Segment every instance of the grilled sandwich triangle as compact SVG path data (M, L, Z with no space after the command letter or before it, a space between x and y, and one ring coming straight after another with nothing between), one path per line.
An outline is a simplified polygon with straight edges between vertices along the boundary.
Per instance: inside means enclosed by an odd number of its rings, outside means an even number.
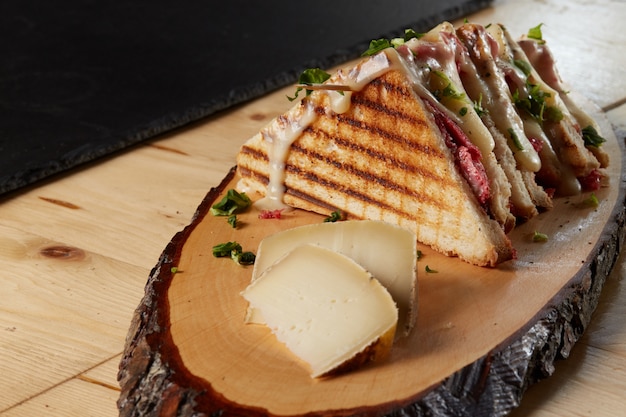
M494 266L516 256L507 234L518 221L525 221L552 207L552 197L596 190L605 184L609 156L599 147L604 140L592 118L574 104L558 74L553 56L535 27L531 37L516 42L502 25L483 26L466 23L456 29L447 21L424 34L407 33L379 50L376 43L371 55L351 67L339 70L323 83L307 86L307 96L244 144L237 159L241 191L256 191L263 196L256 207L272 209L289 206L325 214L338 210L349 218L379 220L399 225L415 233L417 240L441 252L480 266Z
M333 75L327 83L348 84L352 91L314 91L286 113L278 117L242 146L237 161L241 190L255 191L266 197L258 203L261 207L274 208L283 205L325 214L338 210L350 218L380 220L399 225L414 232L418 241L446 254L480 266L494 266L513 257L515 252L501 224L495 220L459 168L458 159L433 111L437 105L422 98L409 71L399 63L395 50L391 49L362 61L353 68Z

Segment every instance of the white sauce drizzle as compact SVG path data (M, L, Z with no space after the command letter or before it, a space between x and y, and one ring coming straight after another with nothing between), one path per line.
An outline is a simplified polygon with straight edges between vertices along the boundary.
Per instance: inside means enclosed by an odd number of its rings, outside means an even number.
M263 210L285 209L289 208L283 201L285 187L284 183L285 175L285 165L289 150L292 144L315 119L316 115L313 106L309 101L305 101L299 108L301 113L296 117L282 116L261 132L264 139L268 144L269 170L269 182L267 186L265 197L254 203L257 208Z
M497 86L497 90L499 97L495 97L498 102L488 108L496 124L505 136L510 138L509 144L517 162L524 168L529 171L536 172L540 170L541 166L541 161L525 133L522 120L512 104L509 89L503 76L496 74L492 74L494 82ZM505 70L513 79L519 91L526 91L525 78L521 71L510 63L510 56L508 46L504 37L504 33L499 25L492 25L486 30L496 42L498 49L497 51L490 50L494 57L499 56L498 61L500 65L506 66ZM482 39L488 46L489 39ZM503 95L507 91L507 101ZM511 137L514 136L515 140Z
M304 99L296 112L290 112L278 118L261 132L262 136L268 145L269 171L269 181L266 191L265 197L254 203L255 207L261 210L285 209L290 208L284 202L285 184L285 166L291 145L317 117L312 101ZM376 55L347 72L339 70L327 83L346 85L351 91L343 92L320 90L311 94L326 94L330 101L330 111L339 114L346 112L350 108L352 92L361 90L374 79L391 70L393 66L385 51Z

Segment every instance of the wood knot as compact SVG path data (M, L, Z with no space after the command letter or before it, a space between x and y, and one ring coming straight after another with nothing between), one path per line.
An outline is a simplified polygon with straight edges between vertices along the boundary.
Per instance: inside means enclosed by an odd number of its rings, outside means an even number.
M59 245L46 247L40 250L40 254L46 257L57 259L70 260L79 260L84 258L85 254L83 250L76 248L67 246Z
M268 117L264 114L260 113L255 113L249 116L251 120L258 121L262 121Z

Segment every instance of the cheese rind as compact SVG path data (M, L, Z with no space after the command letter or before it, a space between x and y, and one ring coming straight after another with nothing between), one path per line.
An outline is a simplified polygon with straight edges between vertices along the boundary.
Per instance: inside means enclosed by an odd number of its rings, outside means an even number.
M368 220L349 220L332 223L320 223L302 226L286 230L267 237L260 243L257 253L252 280L256 279L274 262L299 245L314 244L336 251L354 260L378 280L389 292L398 306L399 314L398 327L403 335L408 335L416 320L417 314L417 298L418 294L416 264L417 258L416 236L407 230L385 222ZM245 320L252 323L263 323L264 319L254 309L250 309Z
M351 259L337 252L315 245L299 245L268 268L242 292L242 296L261 313L266 324L280 341L299 358L309 364L312 378L327 375L337 369L352 368L351 364L380 359L387 355L392 345L398 318L397 308L389 292L367 271Z

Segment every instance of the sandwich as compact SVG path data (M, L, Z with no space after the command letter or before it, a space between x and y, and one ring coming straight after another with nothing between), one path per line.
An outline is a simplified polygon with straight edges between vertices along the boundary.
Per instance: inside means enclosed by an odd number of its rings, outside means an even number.
M476 265L493 267L516 256L508 234L515 225L551 208L555 193L570 193L599 186L608 158L602 162L584 143L578 115L561 97L566 91L543 82L539 70L533 70L533 60L546 59L544 54L521 55L524 51L499 24L493 27L499 31L467 23L457 28L445 21L424 35L408 30L403 38L373 41L363 59L353 66L327 75L322 82L305 82L306 95L289 110L276 118L243 145L237 157L240 190L262 195L255 205L262 209L298 208L326 215L338 211L350 218L386 221L411 230L419 241L442 253ZM532 101L536 89L540 89L543 100L535 114L523 106ZM522 89L509 74L511 67L524 82ZM575 186L565 185L558 179L568 172ZM547 117L556 109L562 116ZM587 121L601 138L597 126Z

